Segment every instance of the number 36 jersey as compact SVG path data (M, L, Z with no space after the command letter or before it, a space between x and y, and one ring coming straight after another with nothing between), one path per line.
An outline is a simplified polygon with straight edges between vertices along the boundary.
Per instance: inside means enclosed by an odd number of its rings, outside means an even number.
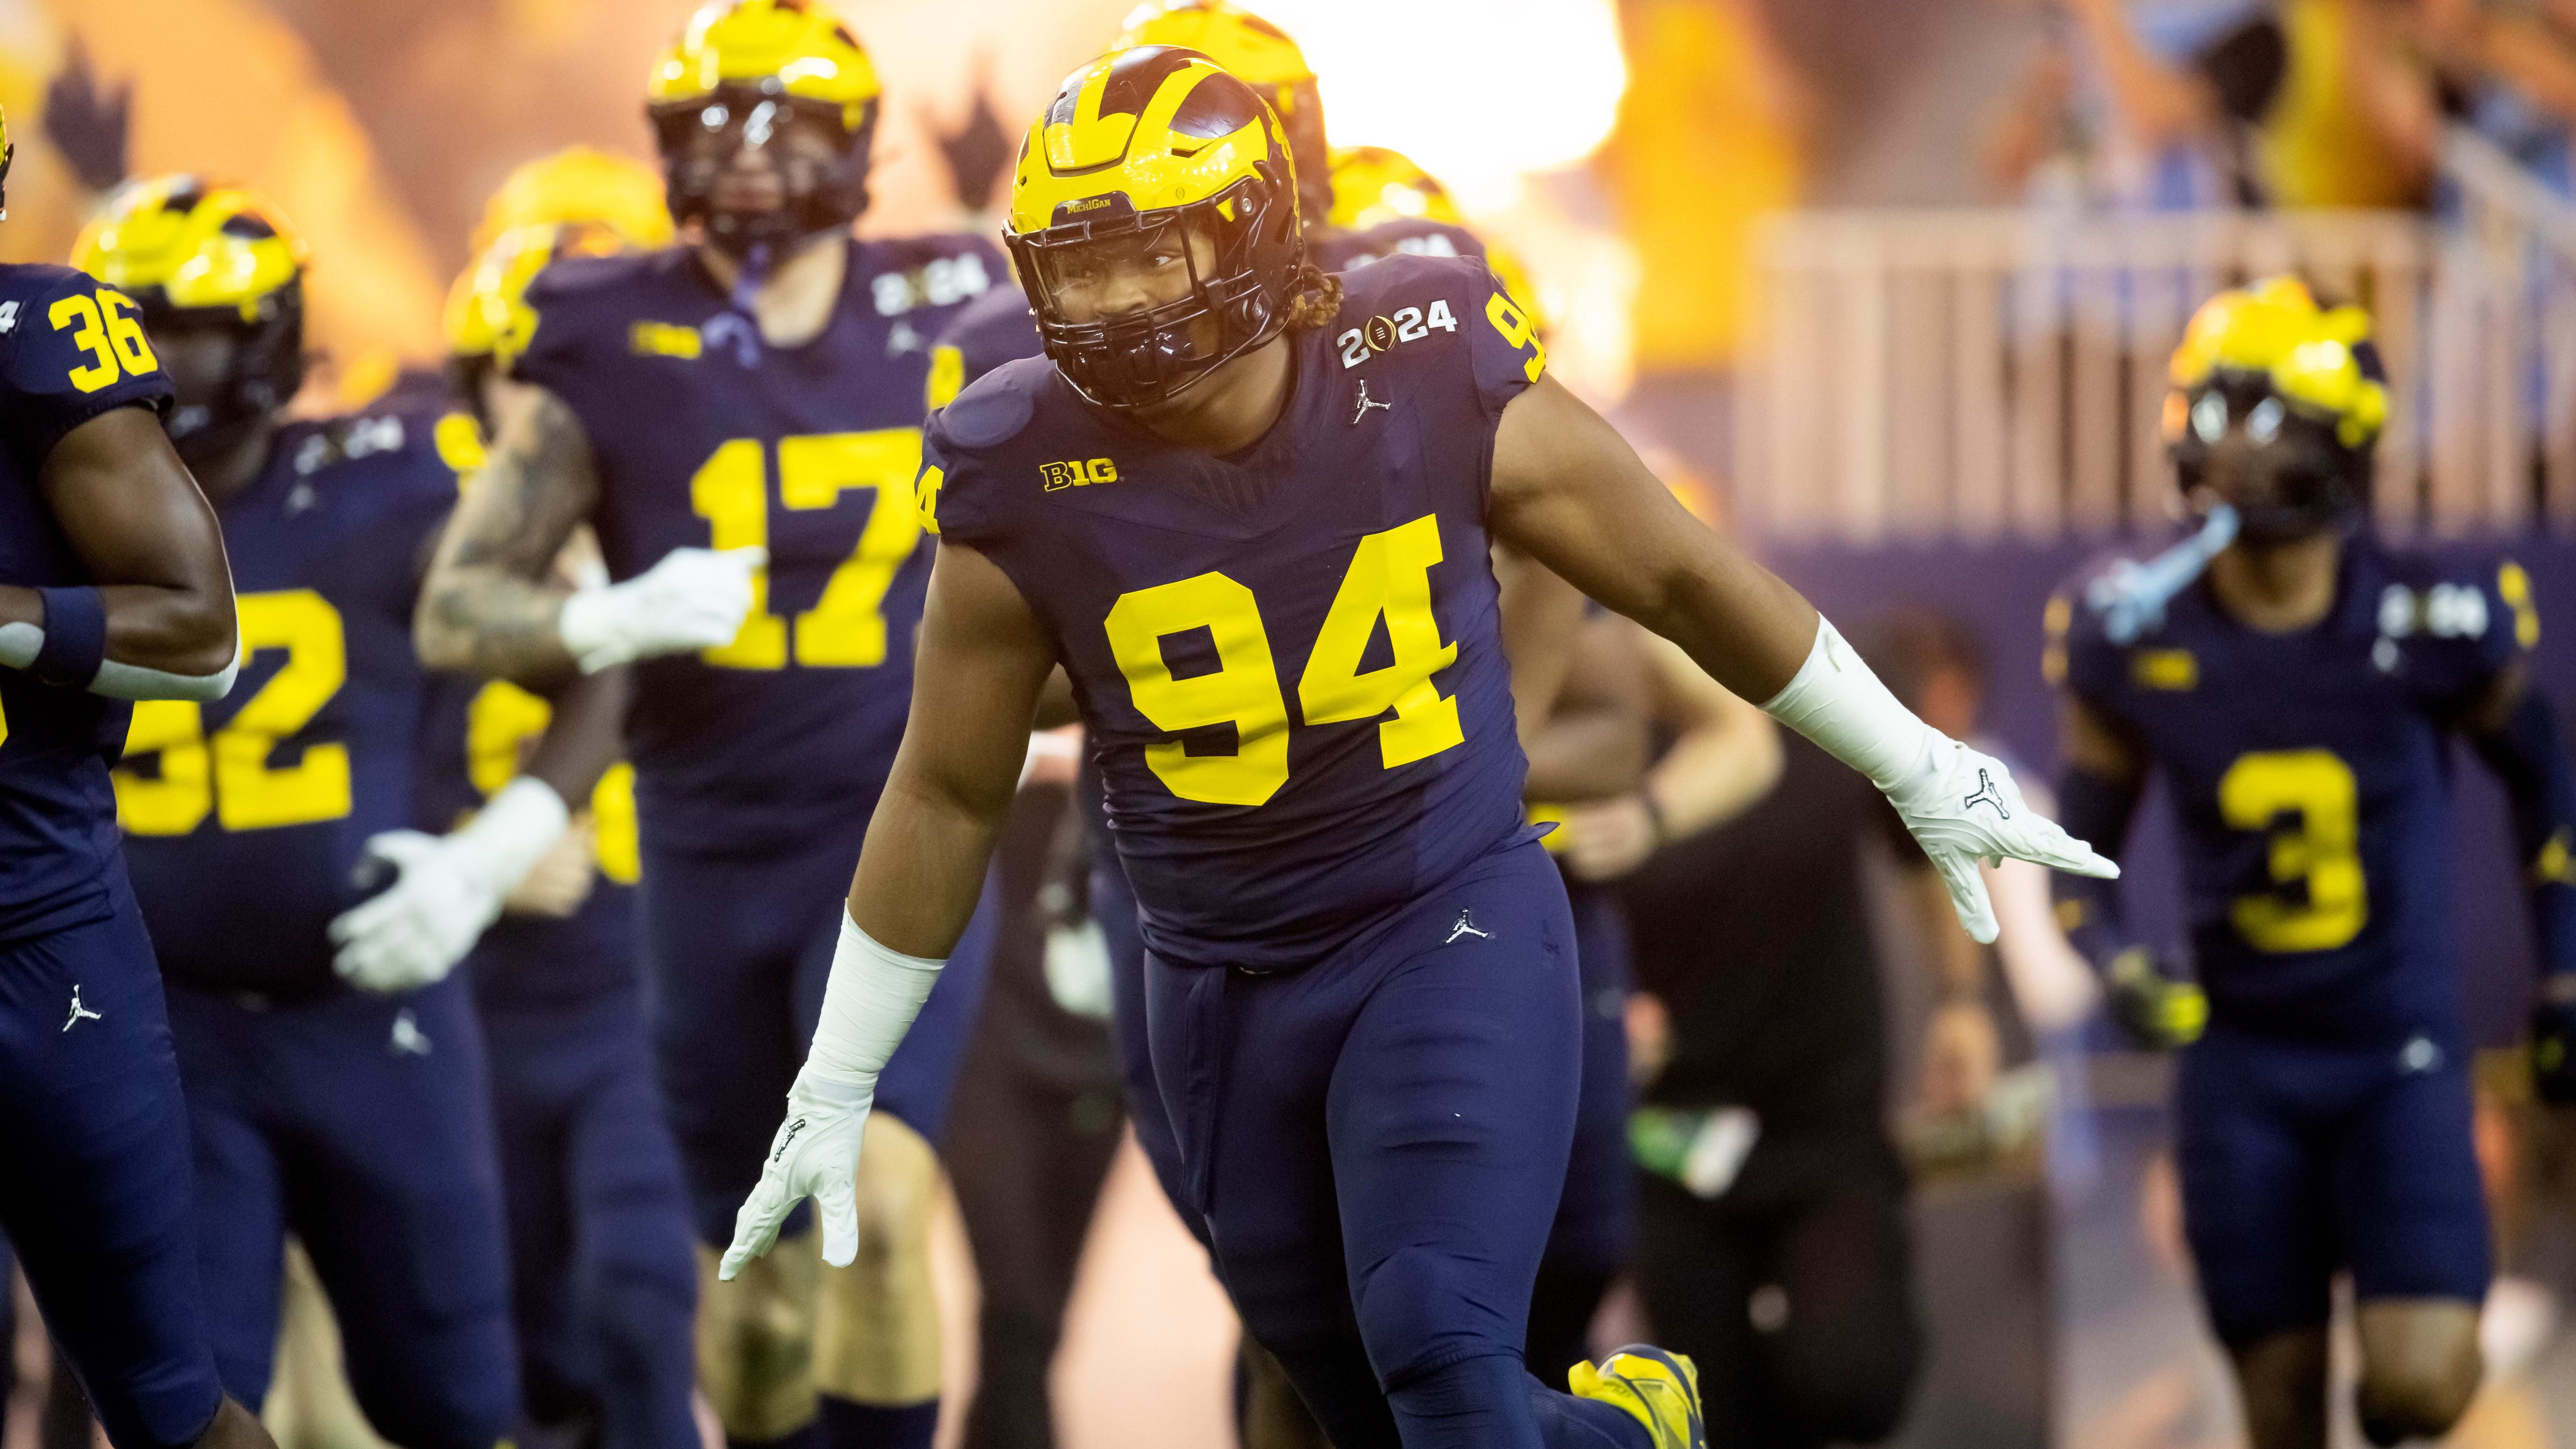
M41 470L56 444L79 425L120 406L167 410L173 391L139 326L135 305L122 294L71 268L38 265L0 265L0 378L6 378L5 404L0 409L0 585L65 588L91 582L38 486ZM45 685L23 670L0 668L0 941L104 917L108 909L103 885L118 845L108 770L126 730L127 705L82 691Z
M798 347L762 346L690 249L556 263L528 291L537 326L512 375L561 397L583 423L602 485L594 521L612 577L631 579L677 548L766 546L770 565L756 581L753 614L728 646L639 663L626 731L647 839L693 850L758 851L871 805L901 737L910 691L912 642L926 586L930 555L907 491L919 464L922 405L932 343L958 309L1007 273L990 244L964 235L850 241L844 291L822 334Z
M2224 613L2204 576L2171 601L2163 621L2125 647L2109 640L2079 581L2049 604L2050 675L2139 744L2166 779L2178 820L2187 910L2199 975L2221 1017L2272 1031L2373 1038L2458 1031L2462 1013L2450 906L2449 733L2506 669L2537 643L2538 619L2526 573L2510 561L2454 571L2356 536L2343 544L2336 600L2326 620L2300 633L2260 634Z
M1031 607L1068 670L1106 790L1112 836L1137 893L1147 943L1167 961L1268 971L1303 967L1519 834L1524 761L1517 744L1485 520L1493 438L1503 407L1542 373L1543 352L1526 317L1479 261L1396 257L1346 277L1342 313L1329 327L1290 335L1295 379L1283 413L1263 440L1228 458L1181 449L1078 395L1045 358L1013 361L976 382L933 419L916 493L927 526L994 559Z
M457 499L457 475L437 446L434 414L386 412L289 425L278 432L262 473L217 510L236 584L244 665L224 700L139 703L114 784L137 898L168 976L193 987L294 999L333 987L328 921L363 897L353 875L368 837L397 828L446 829L453 821L425 819L415 787L423 727L438 702L411 643L411 619L431 544Z

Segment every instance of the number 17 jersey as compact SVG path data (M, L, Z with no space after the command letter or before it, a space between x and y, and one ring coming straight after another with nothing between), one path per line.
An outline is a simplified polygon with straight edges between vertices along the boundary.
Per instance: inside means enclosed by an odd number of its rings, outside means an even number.
M850 241L843 291L822 333L793 348L762 345L690 249L556 263L528 291L537 324L512 376L554 392L583 423L601 484L593 519L612 578L632 579L678 547L766 547L751 616L728 646L639 662L626 730L644 831L652 842L698 851L758 852L871 806L900 739L910 694L912 645L930 560L906 486L919 465L921 406L932 342L957 310L1005 273L991 245L965 235Z
M1016 360L981 378L932 419L916 493L928 527L993 559L1028 603L1068 671L1104 784L1112 837L1137 894L1146 943L1174 963L1275 972L1309 965L1520 834L1524 760L1517 743L1485 519L1493 439L1504 406L1542 373L1543 353L1529 323L1481 261L1396 257L1344 278L1345 302L1332 325L1288 336L1295 371L1290 396L1266 437L1224 458L1170 445L1117 412L1083 400L1046 358Z

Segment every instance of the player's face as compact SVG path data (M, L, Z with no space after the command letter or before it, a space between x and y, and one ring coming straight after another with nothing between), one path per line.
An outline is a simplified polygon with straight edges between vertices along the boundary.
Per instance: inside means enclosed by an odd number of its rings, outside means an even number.
M2324 424L2298 414L2264 388L2230 383L2208 387L2189 397L2184 425L2189 431L2174 450L2184 494L2200 512L2223 500L2241 512L2253 535L2297 536L2331 523L2318 509L2321 496L2334 484L2339 467Z
M682 188L708 195L717 211L745 215L784 210L823 187L843 141L836 128L829 122L780 102L763 101L737 111L722 104L710 105L687 130L679 160Z
M201 426L216 405L221 402L240 362L242 341L235 331L220 325L191 320L154 321L150 331L154 347L177 393L171 422L174 433L186 434Z
M1188 300L1198 276L1211 274L1215 265L1214 241L1196 230L1178 225L1165 225L1151 230L1114 235L1093 242L1051 250L1041 262L1052 299L1068 321L1082 323L1109 320ZM1212 328L1214 319L1201 319Z

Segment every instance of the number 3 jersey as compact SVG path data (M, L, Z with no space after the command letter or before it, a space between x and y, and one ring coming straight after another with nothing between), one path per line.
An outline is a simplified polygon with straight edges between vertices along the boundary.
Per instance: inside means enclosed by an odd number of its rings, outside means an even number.
M2179 827L2187 913L2199 975L2220 1017L2274 1031L2369 1038L2458 1029L2462 1014L2448 886L2450 862L2448 733L2537 639L2538 621L2527 576L2511 562L2459 572L2356 536L2343 544L2336 600L2323 622L2293 634L2261 634L2223 612L2205 576L2169 602L2164 619L2126 646L2111 642L2080 581L2049 604L2050 675L2138 744L2166 779Z
M63 436L102 413L128 405L167 411L173 391L137 326L134 303L83 273L52 265L0 265L0 376L6 379L6 405L0 419L0 584L34 588L76 586L92 582L56 522L38 480L45 461ZM104 885L117 845L109 770L126 730L128 706L84 691L44 685L24 671L0 667L0 939L19 938L106 915Z
M412 613L431 546L457 498L457 475L435 445L434 416L387 413L289 425L279 431L260 476L218 508L239 604L243 669L221 702L147 701L137 706L115 788L135 890L168 977L196 988L294 999L333 987L328 922L363 897L354 876L367 838L389 829L449 827L419 809L415 770L436 694L412 647Z
M1167 444L1119 413L1084 401L1044 358L1011 362L975 383L933 419L916 496L942 541L970 545L1002 567L1050 636L1073 684L1106 792L1112 836L1137 893L1147 943L1171 962L1269 971L1302 967L1520 834L1524 761L1517 744L1485 520L1493 438L1504 406L1541 374L1544 356L1528 322L1481 262L1398 257L1346 277L1344 306L1330 327L1292 334L1293 391L1266 437L1225 458Z
M558 395L583 423L602 487L594 519L612 577L631 579L677 548L766 546L770 560L740 634L721 649L639 662L626 729L644 827L653 841L696 850L751 852L808 834L819 822L871 807L900 739L910 694L912 644L926 586L930 554L906 490L919 465L921 413L931 345L954 311L1006 273L991 245L971 236L851 241L842 296L822 334L795 348L762 345L687 247L639 256L562 261L543 273L527 294L538 321L512 375Z

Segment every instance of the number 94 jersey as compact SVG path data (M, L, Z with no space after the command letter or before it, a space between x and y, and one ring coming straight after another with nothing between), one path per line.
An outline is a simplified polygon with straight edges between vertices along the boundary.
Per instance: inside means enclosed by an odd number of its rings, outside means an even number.
M2539 624L2527 575L2511 561L2455 570L2356 536L2343 544L2337 597L2328 618L2307 631L2276 635L2252 631L2222 611L2205 576L2172 600L2162 622L2123 647L2108 639L2080 581L2050 601L2048 673L2137 743L2166 778L2178 821L2187 909L2199 974L2219 1014L2244 1024L2305 1035L2387 1038L2458 1031L2462 1013L2449 896L2449 730L2537 639Z
M104 412L131 405L166 411L173 394L127 297L83 273L54 265L0 265L0 374L6 389L0 417L0 583L25 587L73 587L91 582L54 518L38 482L46 459L63 436ZM25 671L0 668L0 940L78 924L109 913L103 884L117 847L109 768L125 732L128 706L84 691L47 686Z
M1284 411L1262 441L1222 459L1171 445L1116 412L1085 402L1043 357L1011 362L979 380L933 418L916 491L927 527L992 557L1031 606L1071 677L1106 790L1112 836L1137 893L1147 943L1174 963L1283 971L1320 960L1374 921L1518 837L1522 776L1485 524L1493 436L1504 406L1542 373L1543 353L1528 319L1480 261L1398 256L1346 276L1342 312L1330 326L1289 336L1296 374Z
M838 306L819 336L794 348L761 345L690 249L555 263L528 290L536 328L512 375L553 392L581 419L602 485L594 521L612 577L631 579L677 548L766 546L771 563L756 580L753 614L728 646L639 663L626 729L646 829L658 843L704 850L765 849L871 807L900 739L910 691L912 640L928 578L929 553L906 490L919 465L922 406L932 343L962 305L1008 275L991 245L969 236L852 240Z

